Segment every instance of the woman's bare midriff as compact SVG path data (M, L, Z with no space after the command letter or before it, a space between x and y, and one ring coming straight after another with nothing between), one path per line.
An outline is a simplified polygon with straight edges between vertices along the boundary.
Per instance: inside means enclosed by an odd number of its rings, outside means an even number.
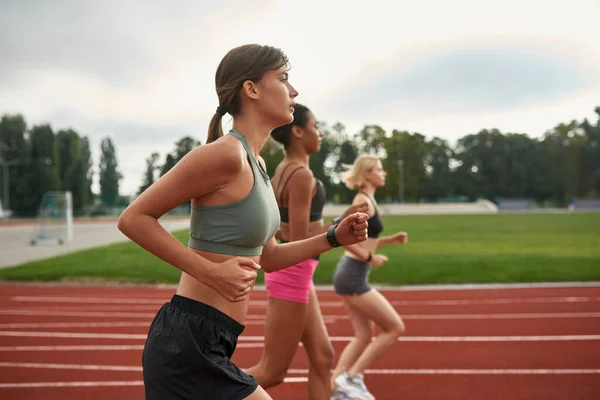
M177 294L209 305L228 315L233 319L242 324L246 316L249 302L249 295L245 300L237 302L230 302L218 293L208 286L200 282L187 273L182 272L177 290ZM239 153L244 155L244 165L237 178L225 187L212 193L199 198L193 199L192 204L195 206L212 206L236 203L247 197L250 193L254 184L254 174L249 157L246 153L242 144L236 139L227 135L220 140L228 140L238 142ZM212 262L219 263L224 262L237 256L213 253L194 249L190 249ZM259 265L260 256L250 257L243 257L252 259Z
M374 253L375 253L376 248L377 250L378 239L374 238L367 238L367 240L359 244L362 248L369 252ZM345 250L344 255L350 258L352 258L360 261L364 261L364 259L362 259L353 253L347 250Z
M250 295L247 296L245 300L237 302L230 302L218 293L208 286L200 282L189 274L182 272L176 294L207 304L226 314L233 319L242 324L246 317L248 308ZM192 249L194 251L203 257L215 263L221 263L237 256L218 254ZM260 256L243 258L253 259L257 263L259 263Z

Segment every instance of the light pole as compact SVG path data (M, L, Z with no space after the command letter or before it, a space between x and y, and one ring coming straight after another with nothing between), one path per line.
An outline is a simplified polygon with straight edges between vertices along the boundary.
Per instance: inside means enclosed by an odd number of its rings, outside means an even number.
M10 189L9 186L9 167L17 164L22 161L18 159L14 159L10 161L6 161L0 158L0 162L3 167L3 199L4 201L3 208L10 211L9 194Z
M397 162L399 173L399 195L400 203L403 203L404 195L404 186L403 165L403 159L399 159Z

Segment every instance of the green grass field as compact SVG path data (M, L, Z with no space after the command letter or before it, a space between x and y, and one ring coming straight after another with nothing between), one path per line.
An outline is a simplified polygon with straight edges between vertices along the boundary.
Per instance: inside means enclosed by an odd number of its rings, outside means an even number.
M600 281L600 213L572 214L512 214L457 216L389 216L384 219L386 235L402 230L409 233L408 245L382 248L380 252L389 256L389 262L371 271L370 282L393 285L408 284L585 281ZM62 280L150 282L177 283L180 271L151 255L132 243L128 242L92 249L0 270L0 279L26 281L55 281ZM329 284L337 261L342 253L342 249L335 249L322 256L314 278L315 284ZM185 244L187 238L187 231L178 231L174 235ZM259 282L263 281L261 272Z

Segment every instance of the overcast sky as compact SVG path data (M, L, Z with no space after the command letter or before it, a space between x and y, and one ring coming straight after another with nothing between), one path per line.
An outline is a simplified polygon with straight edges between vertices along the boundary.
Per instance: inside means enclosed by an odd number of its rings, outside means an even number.
M99 159L100 138L110 135L118 150L118 163L124 178L121 182L121 194L133 194L141 182L146 158L153 150L161 153L161 162L177 140L187 134L204 142L209 121L217 105L213 76L220 60L230 48L247 43L270 44L284 49L291 61L290 81L300 93L296 101L308 105L319 119L330 124L340 121L353 133L366 124L378 124L387 129L408 130L453 141L459 137L487 127L539 136L559 122L594 117L593 108L600 104L600 1L594 0L490 0L350 1L306 0L299 2L264 0L227 0L218 2L183 0L169 3L161 0L63 0L59 1L9 0L0 5L0 113L23 113L29 125L49 122L55 130L71 127L91 140L95 165Z

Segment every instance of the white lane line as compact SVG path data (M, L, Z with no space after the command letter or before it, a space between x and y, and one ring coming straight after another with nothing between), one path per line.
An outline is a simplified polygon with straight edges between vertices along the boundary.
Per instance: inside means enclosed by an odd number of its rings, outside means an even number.
M539 341L593 341L600 340L600 335L546 335L542 336L415 336L411 337L407 336L398 338L398 341L405 342L516 342ZM262 341L265 339L261 336L240 336L238 341ZM354 337L346 336L335 336L330 338L331 341L342 342L350 341Z
M456 374L600 374L600 369L367 369L364 374L443 374L447 373ZM0 362L0 368L27 368L50 369L102 370L107 371L127 371L142 372L142 366L99 365L79 364L39 363L28 363ZM308 374L308 369L289 369L288 374Z
M142 372L142 366L125 366L103 365L95 365L73 364L44 363L26 363L4 362L0 362L0 367L9 368L33 368L56 369L66 369L89 370L123 371L129 371Z
M509 313L487 314L430 314L413 315L409 314L405 315L401 314L402 319L422 320L469 319L469 320L476 319L486 320L489 319L548 319L571 318L600 318L600 312L565 312L563 313Z
M368 369L363 372L367 375L410 374L427 375L434 374L472 375L553 375L576 374L600 374L600 369ZM290 369L287 373L294 374L308 374L308 369Z
M168 298L156 299L131 298L99 297L62 296L14 296L10 298L11 301L32 302L64 302L87 303L103 303L107 304L111 303L118 304L162 304L169 300Z
M108 327L150 327L151 320L147 322L85 322L63 323L10 323L0 324L0 329L33 328L37 329L42 328L75 328Z
M483 320L506 319L555 319L578 318L600 318L600 312L573 312L551 313L505 313L483 314L482 313L474 314L400 314L402 319L409 320ZM323 317L326 323L333 323L339 320L349 320L348 315L340 315L324 314ZM248 322L259 321L259 319L255 317L244 323L248 325ZM263 321L265 319L263 315Z
M392 305L400 305L404 306L411 305L423 306L428 305L465 305L504 304L528 304L551 303L577 303L600 302L600 296L559 296L555 297L546 297L524 298L513 297L507 298L475 299L450 299L428 300L391 300ZM169 300L168 298L160 299L128 298L101 298L95 297L55 296L14 296L9 299L16 302L28 302L87 303L120 304L162 304ZM342 300L335 300L333 301L323 301L319 302L321 306L343 306ZM268 300L251 300L249 305L262 306L267 306Z
M100 339L120 339L141 340L145 340L147 336L146 334L128 334L106 333L88 333L66 332L38 332L16 331L0 331L0 336L23 337L43 337L66 338L77 338Z
M149 326L155 314L139 313L112 313L92 312L41 310L27 310L5 309L0 310L0 314L6 314L36 316L97 317L110 317L145 318L148 322L109 322L67 323L8 323L0 324L0 329L19 328L68 327L110 327L115 326L145 327ZM402 318L408 320L482 320L505 319L544 319L579 318L600 318L600 312L573 312L553 313L516 313L470 314L466 313L456 314L401 314ZM248 314L243 325L264 325L265 315L255 314ZM347 320L349 316L342 314L323 314L325 323L333 323L339 320Z
M0 388L50 388L73 387L90 387L123 386L143 386L144 384L142 380L137 381L98 381L62 382L35 382L13 383L0 383Z
M0 346L0 352L12 352L35 351L45 351L49 352L54 351L131 351L135 350L136 351L143 350L144 345L68 345L66 346Z
M533 335L529 336L411 336L399 337L397 341L420 342L509 342L532 341L591 341L600 340L600 335ZM40 337L73 338L108 339L118 339L145 340L147 335L143 334L94 333L66 332L39 332L17 331L0 331L0 336L19 337ZM238 341L243 342L264 341L264 336L240 336ZM334 336L329 338L332 341L349 341L353 338L349 336Z
M69 304L57 305L53 304L33 305L17 303L11 303L16 306L9 309L18 310L22 310L37 311L41 310L48 311L70 311L74 312L79 311L120 312L152 312L156 313L160 308L160 305L155 306L137 305L119 305L121 306L103 304L93 305L83 304L79 305L73 304Z
M546 282L524 283L470 283L448 284L424 284L420 285L394 286L375 284L371 285L381 291L388 291L392 292L401 291L433 291L431 290L445 291L449 290L456 291L487 290L495 290L500 289L506 291L515 291L512 289L565 288L600 288L600 281L592 281L588 282ZM332 285L316 285L317 291L333 291ZM255 287L255 290L265 290L262 286Z
M72 351L141 351L145 347L142 345L67 345L63 346L0 346L0 352L22 352L26 351L37 352ZM263 347L263 342L257 342L255 343L238 343L237 348L256 348Z
M83 328L90 327L144 327L148 328L153 320L148 318L146 322L116 322L96 323L92 322L88 323L12 323L0 324L0 329L29 328L44 328L51 327L56 328L79 327ZM264 317L261 319L253 319L244 322L244 325L264 325ZM335 321L333 318L324 317L324 321L327 323L331 323ZM48 315L48 312L40 312L35 315ZM98 315L77 315L82 316L96 317ZM346 316L340 316L340 318L344 318ZM146 316L142 316L142 318L146 318Z
M391 286L377 283L373 283L373 286L379 290L392 292L401 291L456 290L462 291L497 289L502 289L506 291L512 291L512 289L551 288L583 288L596 287L600 288L600 281L577 281L573 282L540 282L518 283L465 283L449 284L451 283L437 284L407 285L395 285ZM69 283L57 282L29 283L22 282L20 286L26 287L49 288L47 287L68 289L77 288L102 288L111 287L122 288L129 285L97 283L99 284L73 282ZM169 297L177 288L177 284L144 284L140 283L131 285L131 289L150 289L155 293L164 293ZM322 292L333 292L333 286L324 284L315 285L316 290ZM258 284L253 289L257 292L266 292L264 284Z
M121 312L96 312L74 311L41 310L11 309L0 310L0 314L12 315L43 316L57 316L80 317L108 317L131 318L138 318L151 319L155 317L156 313L143 313Z
M52 388L75 387L108 387L131 386L143 386L144 382L141 380L136 381L89 381L67 382L34 382L12 383L0 383L0 389L5 388L9 389L28 388ZM308 381L308 377L284 377L284 383L299 383Z
M600 374L600 369L381 369L379 370L369 369L365 371L365 375L439 375L443 374L450 375L579 375ZM10 383L0 383L0 388L44 388L81 387L131 386L143 386L143 380L135 381L89 381L67 382L32 382ZM284 379L284 383L292 383L307 382L309 378L304 376L292 377L289 376ZM307 373L307 370L290 370L289 373ZM72 366L78 369L83 366Z
M284 379L284 383L299 383L308 382L308 377L285 377Z
M391 300L390 303L394 306L452 306L475 305L502 305L525 304L544 304L567 303L592 303L600 301L600 297L549 297L547 298L508 298L486 299L466 299L444 300ZM340 307L344 304L339 301L323 301L318 303L324 307ZM267 302L265 301L259 305L266 306Z

